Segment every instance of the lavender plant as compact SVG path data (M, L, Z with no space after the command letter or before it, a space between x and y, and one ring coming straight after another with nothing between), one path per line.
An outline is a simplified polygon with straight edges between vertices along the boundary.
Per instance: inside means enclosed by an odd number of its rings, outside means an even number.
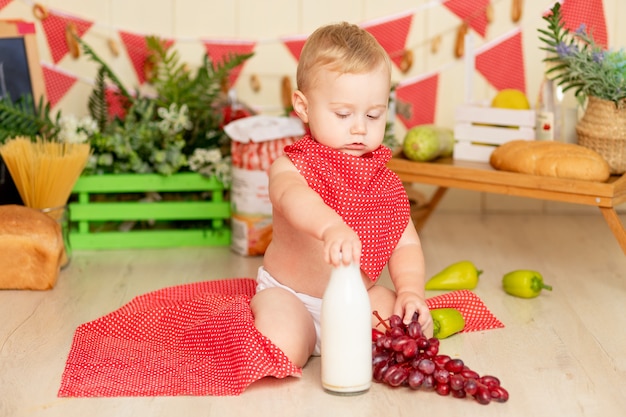
M560 3L556 2L550 12L542 18L549 24L547 29L537 29L541 34L539 38L545 45L539 49L547 51L549 55L543 60L551 64L546 72L547 76L563 87L565 91L573 89L578 100L583 103L588 96L593 96L601 99L613 101L617 107L626 106L626 53L625 49L613 50L605 49L596 43L592 34L587 32L586 24L581 25L574 33L564 27Z

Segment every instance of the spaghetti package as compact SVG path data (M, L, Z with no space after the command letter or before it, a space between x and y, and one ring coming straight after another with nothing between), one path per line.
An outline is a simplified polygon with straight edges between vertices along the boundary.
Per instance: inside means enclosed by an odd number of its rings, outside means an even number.
M272 209L268 191L268 170L273 161L283 154L284 147L293 143L305 133L302 123L298 118L257 115L236 120L225 126L224 130L232 140L231 144L232 162L231 208L232 215L231 222L232 232L231 249L238 254L250 256L263 255L272 238Z

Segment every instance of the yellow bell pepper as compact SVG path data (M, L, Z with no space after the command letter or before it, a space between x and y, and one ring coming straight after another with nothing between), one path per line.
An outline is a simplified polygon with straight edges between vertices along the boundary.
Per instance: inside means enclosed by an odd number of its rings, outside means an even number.
M503 276L502 282L503 288L506 293L517 297L526 298L535 298L540 294L543 289L552 291L552 286L545 284L542 276L539 272L530 270L517 270L508 273Z
M438 339L444 339L463 330L465 326L465 321L459 310L452 308L441 308L437 309L434 309L430 311L433 321L433 330L434 328L433 336Z
M478 270L472 262L465 260L450 265L429 279L425 286L425 290L450 290L473 289L477 286L479 276L483 271Z

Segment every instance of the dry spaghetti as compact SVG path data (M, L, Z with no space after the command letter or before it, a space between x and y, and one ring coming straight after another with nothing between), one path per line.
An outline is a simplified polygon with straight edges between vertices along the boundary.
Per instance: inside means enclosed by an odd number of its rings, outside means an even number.
M29 138L20 137L8 140L5 144L0 147L0 153L26 206L37 209L42 209L60 207L66 205L74 185L84 169L90 154L90 145L85 143L65 143L41 139L32 142Z

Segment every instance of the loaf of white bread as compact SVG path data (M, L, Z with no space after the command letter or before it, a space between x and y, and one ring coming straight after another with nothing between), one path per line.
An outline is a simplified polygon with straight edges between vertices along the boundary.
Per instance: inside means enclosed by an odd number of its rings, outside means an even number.
M43 290L52 288L57 281L65 249L60 225L48 215L34 209L18 205L0 205L0 289L20 289Z
M550 141L522 140L515 140L499 146L491 154L490 163L495 169L535 175L599 182L605 182L610 176L610 171L608 163L600 154L588 148L574 144Z

